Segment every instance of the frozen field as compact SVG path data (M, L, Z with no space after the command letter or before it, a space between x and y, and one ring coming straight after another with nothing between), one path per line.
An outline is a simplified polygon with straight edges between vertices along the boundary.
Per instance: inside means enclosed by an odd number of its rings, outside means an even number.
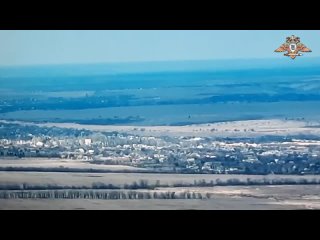
M96 131L111 132L116 131L124 133L151 136L164 136L168 135L177 136L196 136L235 137L254 137L270 135L277 136L297 135L301 134L319 136L320 134L320 126L319 121L302 121L271 119L267 120L255 120L235 121L223 122L177 126L131 126L109 125L85 125L70 123L47 123L39 124L31 122L24 122L16 121L12 122L24 125L46 127L52 127L80 129L84 129L92 131ZM5 120L0 120L0 122L7 123Z

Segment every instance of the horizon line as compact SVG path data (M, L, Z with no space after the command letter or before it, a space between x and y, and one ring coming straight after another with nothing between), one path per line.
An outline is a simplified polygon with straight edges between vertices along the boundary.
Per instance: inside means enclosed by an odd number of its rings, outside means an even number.
M38 67L42 67L67 66L88 65L110 65L133 64L137 64L158 63L166 63L187 62L204 62L225 61L232 61L234 60L243 61L258 60L256 61L269 60L280 60L284 58L275 57L271 57L263 58L256 57L254 58L223 58L211 59L213 58L207 59L187 59L165 60L147 60L139 61L141 60L133 61L117 61L95 62L84 62L62 63L41 63L29 64L7 65L0 65L0 68L9 68ZM310 56L307 58L303 58L306 59L315 59L320 58L319 56Z

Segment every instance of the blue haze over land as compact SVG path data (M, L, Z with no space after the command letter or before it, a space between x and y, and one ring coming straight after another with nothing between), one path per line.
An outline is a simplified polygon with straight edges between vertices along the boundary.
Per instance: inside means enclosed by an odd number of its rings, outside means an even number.
M36 121L71 122L87 124L176 125L222 121L275 118L304 118L312 120L318 120L320 116L320 77L319 58L312 58L302 57L294 61L284 57L280 59L264 59L185 61L152 62L105 64L59 65L15 67L3 67L0 74L1 96L0 118L14 120Z
M0 49L0 119L35 121L73 122L87 124L175 125L249 119L282 118L304 118L314 120L320 119L320 50L317 41L318 31L0 31L1 44ZM291 34L296 34L313 52L293 60L273 51Z

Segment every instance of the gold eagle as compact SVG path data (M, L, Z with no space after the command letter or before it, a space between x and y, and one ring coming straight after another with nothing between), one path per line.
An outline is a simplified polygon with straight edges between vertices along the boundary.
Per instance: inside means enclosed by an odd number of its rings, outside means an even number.
M293 35L291 37L287 37L286 42L274 51L277 52L288 52L283 55L286 56L287 56L291 58L291 59L295 59L297 56L301 56L303 55L298 53L301 52L312 52L310 48L306 47L303 43L300 42L300 38Z

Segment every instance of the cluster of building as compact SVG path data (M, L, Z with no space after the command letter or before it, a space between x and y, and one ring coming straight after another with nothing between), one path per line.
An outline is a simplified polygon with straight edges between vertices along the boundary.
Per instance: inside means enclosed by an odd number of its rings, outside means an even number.
M85 161L101 164L117 164L134 166L163 171L170 171L194 173L230 173L263 174L273 173L280 174L320 174L320 140L306 140L287 137L275 141L264 138L263 141L256 139L247 140L241 139L217 139L209 137L171 137L167 136L159 137L138 136L116 133L72 132L68 135L62 134L62 130L57 130L55 135L46 135L37 128L37 135L33 132L23 133L23 128L17 128L20 136L4 137L0 135L0 157L30 157L61 158Z

